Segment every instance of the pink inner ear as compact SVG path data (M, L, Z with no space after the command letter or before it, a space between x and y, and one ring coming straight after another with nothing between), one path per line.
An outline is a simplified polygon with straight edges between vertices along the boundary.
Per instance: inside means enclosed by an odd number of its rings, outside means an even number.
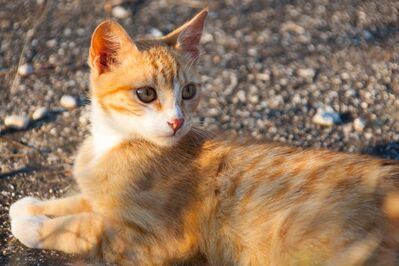
M185 31L181 33L179 40L181 46L183 50L187 52L191 55L193 59L197 59L199 56L199 45L202 33L202 26L199 31L198 29L193 29L189 27Z
M120 44L116 42L112 42L106 39L102 38L98 40L97 39L95 44L93 47L93 52L92 50L94 60L94 64L97 69L98 73L101 74L110 71L112 65L117 65L118 63L116 56L117 56L118 51L120 48Z
M182 49L184 51L188 52L194 60L198 59L199 55L199 46L206 17L207 17L207 10L203 10L189 22L186 29L181 32L178 38L177 43Z

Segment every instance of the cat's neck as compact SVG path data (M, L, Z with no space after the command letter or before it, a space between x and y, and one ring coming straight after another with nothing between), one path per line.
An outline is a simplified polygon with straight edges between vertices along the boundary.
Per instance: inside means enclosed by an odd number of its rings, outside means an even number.
M99 157L108 151L115 147L121 143L126 140L126 137L119 132L114 129L110 127L106 120L109 119L108 117L100 107L98 102L92 99L91 110L91 133L93 141L93 146L96 157Z

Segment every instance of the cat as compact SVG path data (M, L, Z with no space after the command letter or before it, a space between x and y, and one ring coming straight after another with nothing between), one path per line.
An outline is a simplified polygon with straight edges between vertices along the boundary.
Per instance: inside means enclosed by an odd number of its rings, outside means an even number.
M109 20L100 24L93 33L89 55L91 74L92 127L91 136L80 146L73 172L81 192L71 197L45 201L29 197L17 201L10 208L11 230L14 236L27 247L58 250L68 253L86 254L104 261L121 265L169 265L179 263L199 263L204 256L208 265L395 265L398 246L399 228L399 164L395 161L384 160L362 155L340 153L326 150L304 149L280 144L208 133L193 126L193 115L201 98L201 88L196 66L200 54L199 45L208 11L204 9L189 21L166 36L155 39L133 41L119 24Z

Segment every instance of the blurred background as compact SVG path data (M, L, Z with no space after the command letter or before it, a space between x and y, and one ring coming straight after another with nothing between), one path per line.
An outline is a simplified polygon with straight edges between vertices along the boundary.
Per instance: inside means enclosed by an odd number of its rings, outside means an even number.
M228 0L206 1L182 0L111 0L107 1L73 0L16 0L12 1L0 0L0 203L0 265L68 265L72 262L79 263L78 259L52 252L29 250L22 247L9 233L8 206L20 197L29 195L41 198L59 197L69 192L74 186L70 169L78 146L88 134L89 123L88 88L89 69L86 63L91 34L97 24L106 18L112 18L122 24L133 38L162 36L183 23L202 8L209 6L210 13L202 41L202 55L199 68L203 85L204 97L198 112L198 123L207 129L249 135L255 138L282 142L304 147L321 147L348 152L367 153L386 158L399 159L399 0Z

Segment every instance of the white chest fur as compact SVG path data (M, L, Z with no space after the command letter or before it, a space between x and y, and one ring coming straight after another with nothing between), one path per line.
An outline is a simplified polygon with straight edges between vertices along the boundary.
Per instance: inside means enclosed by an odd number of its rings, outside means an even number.
M91 120L91 132L93 139L93 144L96 156L97 157L102 155L121 143L126 138L122 134L109 126L109 123L107 123L107 119L111 119L104 112L96 101L92 101Z

